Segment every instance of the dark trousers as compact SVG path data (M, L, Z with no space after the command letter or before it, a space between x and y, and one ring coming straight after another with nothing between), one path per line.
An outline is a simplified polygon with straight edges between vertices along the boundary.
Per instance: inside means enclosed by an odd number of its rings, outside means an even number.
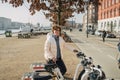
M57 59L56 63L62 74L63 76L65 74L67 70L65 65L62 59L60 58L58 59ZM47 61L48 64L50 64L53 63L51 64L55 63L51 60Z
M56 62L56 63L58 66L63 76L65 74L67 70L63 60L62 59L58 59Z
M105 37L103 37L103 42L105 42Z

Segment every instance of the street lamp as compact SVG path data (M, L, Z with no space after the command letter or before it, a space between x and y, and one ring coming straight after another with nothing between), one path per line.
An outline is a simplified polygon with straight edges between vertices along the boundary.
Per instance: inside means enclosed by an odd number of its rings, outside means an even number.
M75 24L75 19L77 19L72 17L72 28L74 28Z
M88 37L88 10L89 4L89 0L84 0L86 6L87 12L87 30L86 35L87 33L87 39Z
M73 27L73 17L72 19L72 29Z

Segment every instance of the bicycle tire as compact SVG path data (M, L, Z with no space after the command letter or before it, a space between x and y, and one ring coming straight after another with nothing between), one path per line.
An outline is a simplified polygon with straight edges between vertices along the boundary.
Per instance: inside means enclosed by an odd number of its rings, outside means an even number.
M78 80L81 80L82 75L85 73L85 69L83 69L80 73L78 77Z

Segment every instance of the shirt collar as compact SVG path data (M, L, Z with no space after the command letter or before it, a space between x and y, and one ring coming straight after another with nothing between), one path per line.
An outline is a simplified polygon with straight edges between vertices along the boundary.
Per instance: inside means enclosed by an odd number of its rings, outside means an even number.
M55 39L59 39L59 36L53 35L52 35Z

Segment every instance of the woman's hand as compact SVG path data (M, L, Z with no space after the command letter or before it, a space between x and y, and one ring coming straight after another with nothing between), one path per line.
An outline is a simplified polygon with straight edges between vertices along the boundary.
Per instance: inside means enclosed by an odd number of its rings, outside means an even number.
M54 56L52 59L56 64L56 60L57 60Z

